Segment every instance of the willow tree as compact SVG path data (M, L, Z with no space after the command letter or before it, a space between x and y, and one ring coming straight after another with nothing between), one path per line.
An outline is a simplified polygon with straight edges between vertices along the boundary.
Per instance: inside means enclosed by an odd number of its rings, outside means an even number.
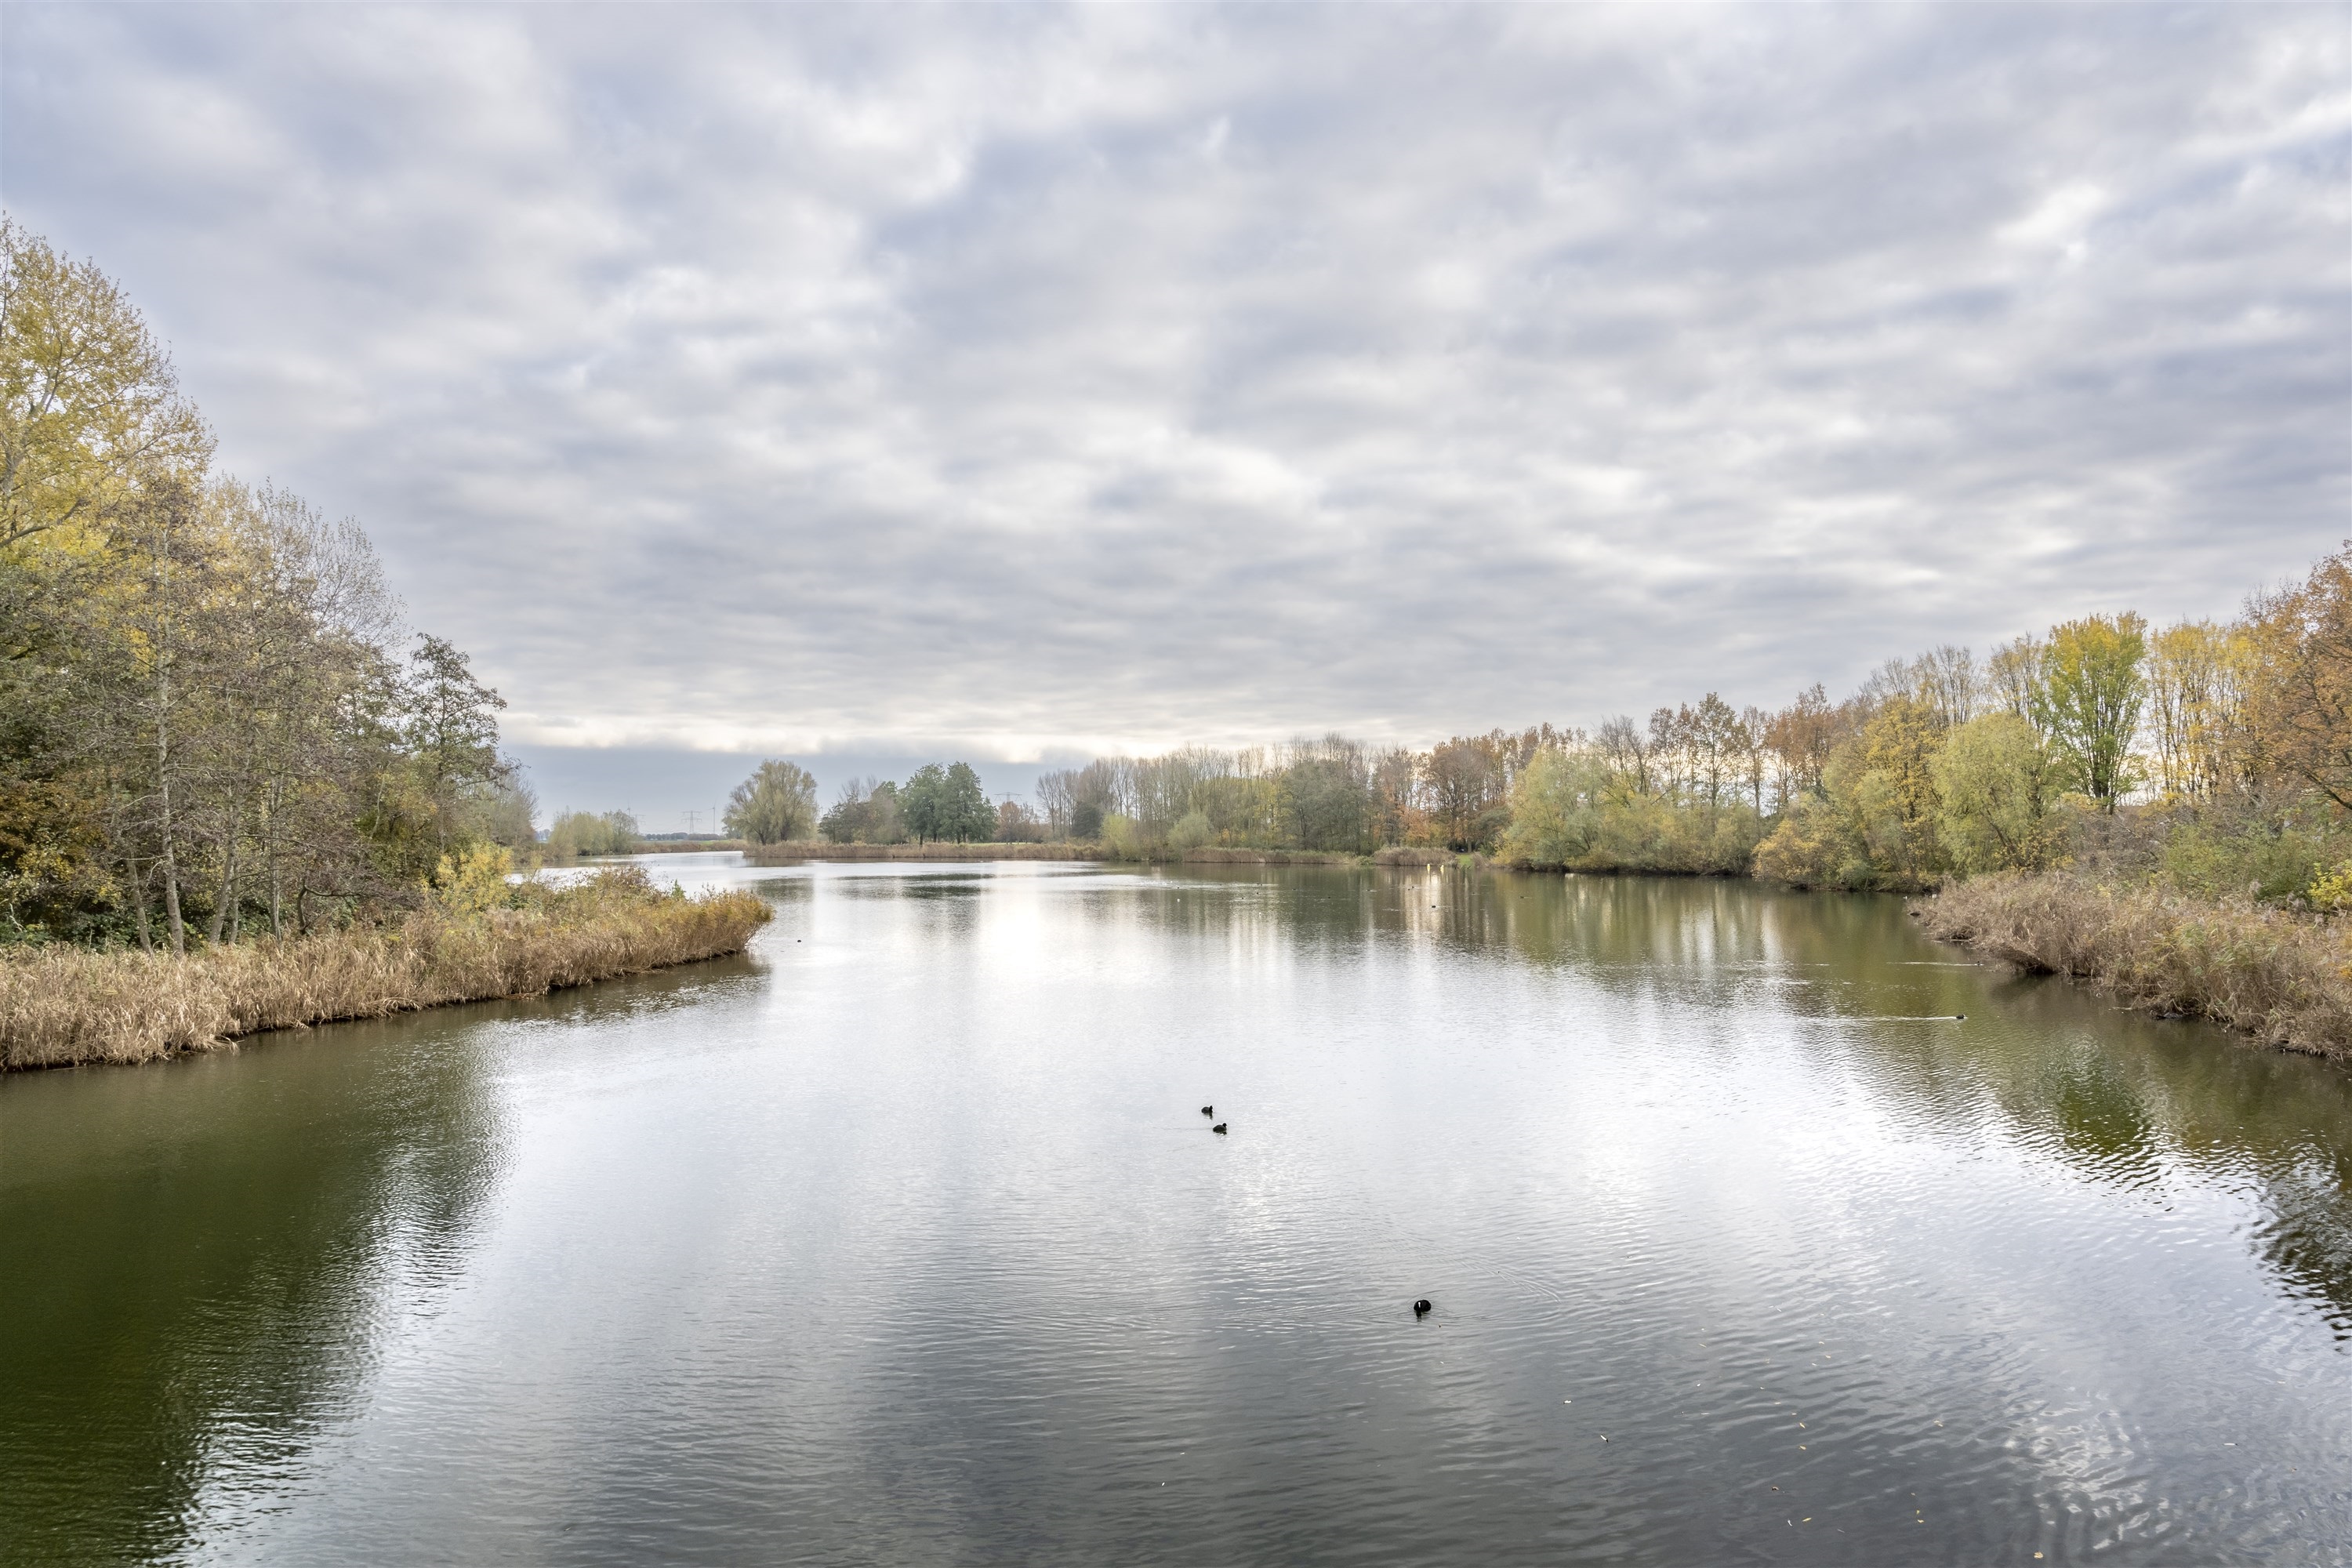
M727 832L754 844L770 844L805 838L813 832L817 819L815 780L807 771L788 761L772 759L762 762L755 772L733 790L723 818Z
M1929 763L1939 798L1938 825L1941 847L1957 868L1967 873L2042 868L2063 848L2063 819L2057 813L2049 749L2029 722L2013 713L2003 710L1984 714L1954 728Z

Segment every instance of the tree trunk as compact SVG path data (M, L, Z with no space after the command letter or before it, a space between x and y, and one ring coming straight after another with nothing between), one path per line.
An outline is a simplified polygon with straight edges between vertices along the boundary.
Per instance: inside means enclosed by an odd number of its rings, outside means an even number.
M173 818L171 729L172 609L169 601L172 586L170 531L176 520L167 515L159 521L166 532L153 541L156 558L154 647L155 672L155 752L160 824L161 866L164 879L164 900L168 930L175 956L185 953L185 930L182 911ZM167 512L174 501L167 498L163 503Z
M165 710L168 702L168 676L159 676L159 698L157 720L157 763L162 852L160 865L163 873L166 924L174 954L185 953L185 931L181 903L171 796L169 729Z
M209 945L222 945L225 932L230 943L235 941L236 928L234 915L238 843L237 823L240 813L240 803L233 792L228 805L227 825L220 880L211 918L208 923L206 939Z
M152 953L154 947L151 929L147 875L137 868L135 862L128 862L129 873L126 878L133 894L134 928L142 952Z
M173 950L175 955L185 955L185 929L179 897L179 887L176 868L167 851L163 868L165 876L164 897L167 929L170 934Z

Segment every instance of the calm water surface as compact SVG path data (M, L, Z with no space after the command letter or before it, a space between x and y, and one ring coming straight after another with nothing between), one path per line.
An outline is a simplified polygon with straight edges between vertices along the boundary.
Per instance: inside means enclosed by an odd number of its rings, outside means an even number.
M1315 870L899 865L751 871L719 857L661 859L664 873L756 885L779 911L747 957L559 996L274 1037L202 1060L0 1079L0 1552L9 1563L2339 1563L2352 1559L2352 1075L1980 966L1918 937L1895 900L1783 895L1743 884Z

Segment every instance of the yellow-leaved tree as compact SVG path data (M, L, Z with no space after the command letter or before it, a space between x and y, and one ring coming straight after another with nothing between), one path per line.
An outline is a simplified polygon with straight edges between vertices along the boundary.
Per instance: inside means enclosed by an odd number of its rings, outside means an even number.
M168 356L115 284L89 262L73 263L11 219L0 216L0 549L89 520L108 501L152 476L173 475L187 481L205 469L213 437L194 408L182 397Z

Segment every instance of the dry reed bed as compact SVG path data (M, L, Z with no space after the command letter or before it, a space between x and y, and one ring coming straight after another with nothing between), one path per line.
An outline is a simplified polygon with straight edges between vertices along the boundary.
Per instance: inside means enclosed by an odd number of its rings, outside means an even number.
M383 1016L460 1002L522 995L738 952L772 913L762 900L743 892L667 898L623 878L555 894L530 907L465 916L436 910L413 914L394 925L201 951L185 955L53 948L0 963L0 1069L142 1061L217 1046L229 1038L267 1030Z
M2208 1017L2290 1050L2352 1060L2352 933L2343 922L2240 902L2208 902L2147 887L2117 890L2063 874L1986 878L1952 885L1916 907L1931 935L1976 946L2031 970L2096 980L2132 1005Z

